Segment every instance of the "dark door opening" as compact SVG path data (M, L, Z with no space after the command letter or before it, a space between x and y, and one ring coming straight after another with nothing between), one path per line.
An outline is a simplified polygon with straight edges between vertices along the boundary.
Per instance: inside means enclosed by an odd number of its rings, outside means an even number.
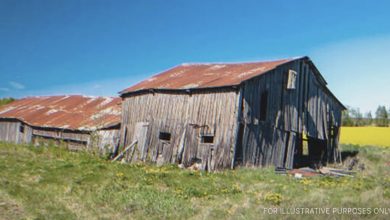
M308 144L309 156L309 160L310 164L315 168L318 168L324 165L325 161L324 160L324 156L326 155L327 143L327 142L328 141L319 139L308 137Z
M242 140L244 131L244 127L243 123L240 123L239 126L239 130L238 132L236 144L236 148L234 157L234 167L241 165L242 165L243 161L243 151Z
M326 158L327 142L326 140L323 140L307 136L306 138L304 135L300 134L296 144L296 148L294 156L294 168L308 167L317 168L321 167L321 166L326 164L326 161L324 161L324 158Z

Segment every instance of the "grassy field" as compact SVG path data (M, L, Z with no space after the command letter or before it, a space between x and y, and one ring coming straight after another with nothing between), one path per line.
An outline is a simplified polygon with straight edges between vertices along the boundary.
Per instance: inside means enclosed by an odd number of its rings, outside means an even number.
M379 146L386 146L390 147L390 127L342 127L341 132L340 142L344 144L370 145Z
M261 169L239 169L216 173L206 173L197 171L181 170L172 165L160 167L145 165L131 165L111 162L85 153L76 153L54 146L44 147L22 146L0 143L0 219L172 219L190 218L195 219L260 219L265 218L278 219L282 216L264 213L264 208L293 207L317 208L322 207L336 208L345 207L390 207L390 201L390 148L344 146L344 150L352 151L359 150L357 158L367 168L353 177L334 178L328 177L317 177L305 179L296 179L292 176L274 174L273 168ZM368 217L385 219L383 215L347 215L337 215L338 219L356 219ZM326 215L293 215L288 217L299 219L330 218Z

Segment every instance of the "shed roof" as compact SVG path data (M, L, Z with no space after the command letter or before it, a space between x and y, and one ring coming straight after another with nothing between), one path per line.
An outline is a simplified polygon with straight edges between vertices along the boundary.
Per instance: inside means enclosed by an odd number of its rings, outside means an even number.
M89 131L101 128L105 128L117 125L120 123L121 106L120 107L121 99L119 98L105 97L92 97L77 95L64 96L53 96L29 97L17 100L7 105L0 107L0 118L17 119L22 121L32 126L41 127Z
M211 63L189 64L182 64L160 73L120 92L122 94L150 89L172 89L177 90L199 88L208 88L230 86L238 85L244 81L267 72L274 69L278 66L294 60L294 58L284 59L272 61L251 62L241 63Z

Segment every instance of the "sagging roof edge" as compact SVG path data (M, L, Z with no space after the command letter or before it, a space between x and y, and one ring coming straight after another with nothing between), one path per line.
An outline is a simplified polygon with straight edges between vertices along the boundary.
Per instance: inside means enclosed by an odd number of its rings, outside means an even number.
M188 94L206 92L212 91L215 92L226 92L221 90L236 91L238 91L241 85L242 84L238 84L236 85L221 86L213 87L194 88L188 89L166 89L162 88L154 89L145 89L129 92L127 92L119 95L122 99L127 97L145 94L150 93L171 93L184 94Z
M122 99L130 96L156 92L167 93L172 92L181 93L186 94L184 93L200 92L205 91L225 89L229 89L238 91L239 87L240 87L245 83L256 78L273 71L278 68L284 65L288 65L298 60L306 61L316 74L320 81L322 81L323 87L328 94L337 101L340 106L345 110L347 109L337 97L331 92L327 86L327 82L318 69L314 64L311 59L307 56L303 56L292 59L285 63L280 64L269 70L260 75L256 75L250 78L245 80L238 84L232 85L213 87L194 88L180 89L172 89L156 88L150 89L150 88L133 91L125 91L117 92ZM160 74L164 73L164 71L159 73Z
M94 129L73 129L56 127L44 126L40 126L32 125L18 118L12 117L0 117L0 121L3 120L15 120L25 124L33 128L47 129L54 130L68 131L75 132L89 133L95 131L107 129L112 129L116 127L121 125L121 122L109 124L105 126Z
M192 91L196 92L201 91L205 91L230 88L236 90L242 85L246 82L251 80L255 78L268 73L280 67L281 66L286 65L297 60L299 60L308 57L298 57L290 60L284 63L277 65L273 68L259 75L256 75L241 82L237 84L223 86L211 87L192 88L180 89L174 89L154 88L150 88L142 89L134 91L125 91L123 90L119 92L118 93L121 98L128 97L137 94L147 93L155 91L158 92L184 92L191 93ZM176 66L164 71L159 73L155 76L162 74L167 71L176 67Z

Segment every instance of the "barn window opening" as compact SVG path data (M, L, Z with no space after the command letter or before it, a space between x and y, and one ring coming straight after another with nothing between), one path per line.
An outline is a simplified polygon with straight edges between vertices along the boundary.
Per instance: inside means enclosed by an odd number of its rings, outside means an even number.
M166 141L170 141L171 137L171 133L167 132L160 132L159 135L159 139L162 140Z
M260 106L260 121L265 121L267 116L268 100L268 91L264 91L261 95Z
M214 143L214 136L212 135L202 135L201 138L201 143L207 143L211 144Z
M24 133L24 125L20 125L19 129L20 133Z
M288 75L287 89L296 89L296 84L297 72L293 70L289 70Z

